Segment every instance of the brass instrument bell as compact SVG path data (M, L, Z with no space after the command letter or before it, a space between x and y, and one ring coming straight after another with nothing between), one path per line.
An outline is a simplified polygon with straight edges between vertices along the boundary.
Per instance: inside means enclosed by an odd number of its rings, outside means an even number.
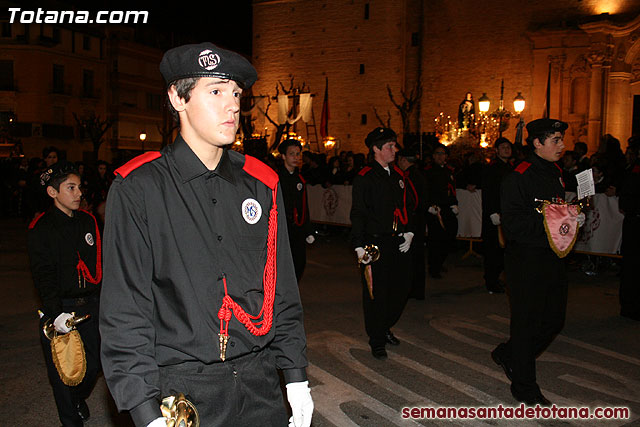
M368 256L370 259L370 263L377 261L380 257L380 251L378 247L374 244L370 244L365 246L364 247L365 255L362 260L361 258L359 261L360 262Z
M167 427L200 427L200 421L198 412L194 404L186 398L182 392L177 395L174 395L163 398L162 403L160 408L163 415L166 419Z

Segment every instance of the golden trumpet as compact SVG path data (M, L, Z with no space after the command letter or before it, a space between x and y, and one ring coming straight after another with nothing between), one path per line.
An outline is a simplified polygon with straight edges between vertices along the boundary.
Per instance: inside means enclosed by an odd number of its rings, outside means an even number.
M68 319L64 324L69 328L74 329L80 323L90 318L90 313L83 316L77 317L75 316L75 312L72 312L73 317ZM48 319L43 326L43 332L46 337L50 340L52 340L56 333L55 328L51 319Z
M200 423L198 411L193 403L186 399L183 393L179 393L178 395L174 395L163 398L161 406L161 411L166 420L167 427L199 427Z

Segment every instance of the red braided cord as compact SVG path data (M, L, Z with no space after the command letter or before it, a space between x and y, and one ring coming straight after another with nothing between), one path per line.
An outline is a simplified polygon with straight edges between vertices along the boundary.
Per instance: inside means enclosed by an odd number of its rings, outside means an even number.
M81 211L90 215L94 221L95 227L96 243L96 277L94 278L91 274L88 267L85 263L81 258L79 252L77 252L78 258L77 271L78 269L79 274L81 273L85 280L93 284L97 284L101 282L102 276L101 249L101 241L97 221L94 216L83 210Z
M403 179L403 183L405 183L405 185L403 185L403 209L401 212L399 208L395 209L394 213L394 217L399 219L402 224L405 225L408 223L408 216L406 208L406 184L404 178ZM404 212L404 217L403 215Z
M295 225L300 226L304 225L306 214L306 185L303 184L303 192L302 213L302 217L300 221L298 221L298 213L296 208L294 206L294 221Z
M276 256L277 244L277 206L276 201L277 187L272 190L273 202L269 216L267 250L267 259L263 275L264 298L262 307L260 313L255 316L250 315L243 310L229 295L227 290L226 277L223 277L223 281L225 290L225 294L221 308L218 313L221 334L228 335L228 324L233 314L241 322L250 333L256 336L261 336L265 335L270 331L273 320L273 309L275 298L275 288L277 276ZM257 321L261 316L262 320Z

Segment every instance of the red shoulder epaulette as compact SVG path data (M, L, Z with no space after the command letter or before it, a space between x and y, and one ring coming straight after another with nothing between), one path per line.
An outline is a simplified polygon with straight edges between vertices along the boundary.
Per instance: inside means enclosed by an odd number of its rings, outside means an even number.
M245 162L243 169L245 172L257 179L273 190L276 189L279 178L276 172L267 165L256 158L245 154Z
M28 227L28 229L32 229L34 228L36 224L45 213L46 212L42 212L42 213L32 220Z
M372 170L372 168L368 166L366 166L362 168L358 174L358 175L363 176L365 176L368 172Z
M524 161L523 160L515 169L515 171L521 174L523 174L531 165L531 163Z
M306 185L306 181L303 177L302 174L298 174L299 178L303 185Z
M132 159L124 165L114 171L114 175L120 175L123 179L134 170L144 164L152 161L162 156L159 151L149 151L136 157Z
M635 165L632 170L631 173L640 173L640 165Z
M405 175L404 171L398 167L398 166L394 164L393 167L396 172L400 175L404 177Z
M433 165L432 164L428 164L424 169L425 171L428 170L432 169L433 167Z
M450 171L454 172L455 170L455 168L449 165L446 165L446 166Z

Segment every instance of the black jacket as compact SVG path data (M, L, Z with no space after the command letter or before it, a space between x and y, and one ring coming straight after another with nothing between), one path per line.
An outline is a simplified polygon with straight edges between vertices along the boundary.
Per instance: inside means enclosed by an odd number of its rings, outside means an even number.
M91 283L90 279L99 279L102 274L97 260L100 238L95 219L91 214L83 211L74 211L74 215L70 217L53 205L43 214L30 224L28 235L28 248L33 279L42 303L42 310L47 318L55 319L62 311L62 300L96 295L100 290L100 283ZM77 268L81 260L87 266L90 277L86 277L82 270Z
M547 161L532 153L527 159L519 164L504 180L501 187L501 205L502 215L501 219L507 242L530 247L549 247L548 239L544 228L543 215L537 212L536 207L540 205L534 199L547 200L551 202L564 200L565 194L561 168L554 162Z
M306 182L297 169L293 173L289 173L287 169L282 166L278 174L282 191L288 228L289 232L294 232L305 237L313 234L313 226L310 221L307 201L306 186Z
M513 171L513 165L509 162L505 162L499 159L495 159L490 165L484 168L482 182L483 182L482 195L482 216L486 219L495 213L501 214L500 199L500 190L501 184L506 175Z
M351 244L353 248L364 246L371 243L370 236L375 235L386 235L399 234L405 232L414 231L410 211L413 207L410 185L400 169L390 164L390 173L385 170L379 163L374 161L368 166L363 168L355 179L352 190L352 205L350 217L352 223ZM395 221L397 230L392 229Z
M157 399L160 393L158 367L189 361L198 361L207 364L220 362L219 340L220 322L218 316L225 294L224 277L229 296L250 315L258 315L263 305L263 278L267 255L268 223L273 200L272 189L246 171L245 156L226 149L216 169L209 171L179 135L175 142L161 150L161 156L136 167L135 161L122 168L111 186L107 201L104 247L105 266L103 291L101 297L100 328L102 339L102 358L105 377L118 408L130 411L134 421L151 420L160 415ZM269 347L287 383L306 380L306 345L301 304L289 246L282 194L276 172L254 159L268 178L275 180L277 191L277 278L273 308L273 323L268 333L258 336L251 333L232 315L229 325L229 340L226 353L227 361Z
M454 173L454 169L448 165L440 166L434 163L429 165L425 169L425 174L427 183L428 201L428 206L437 206L444 210L449 210L450 206L459 204L456 197L456 185Z

